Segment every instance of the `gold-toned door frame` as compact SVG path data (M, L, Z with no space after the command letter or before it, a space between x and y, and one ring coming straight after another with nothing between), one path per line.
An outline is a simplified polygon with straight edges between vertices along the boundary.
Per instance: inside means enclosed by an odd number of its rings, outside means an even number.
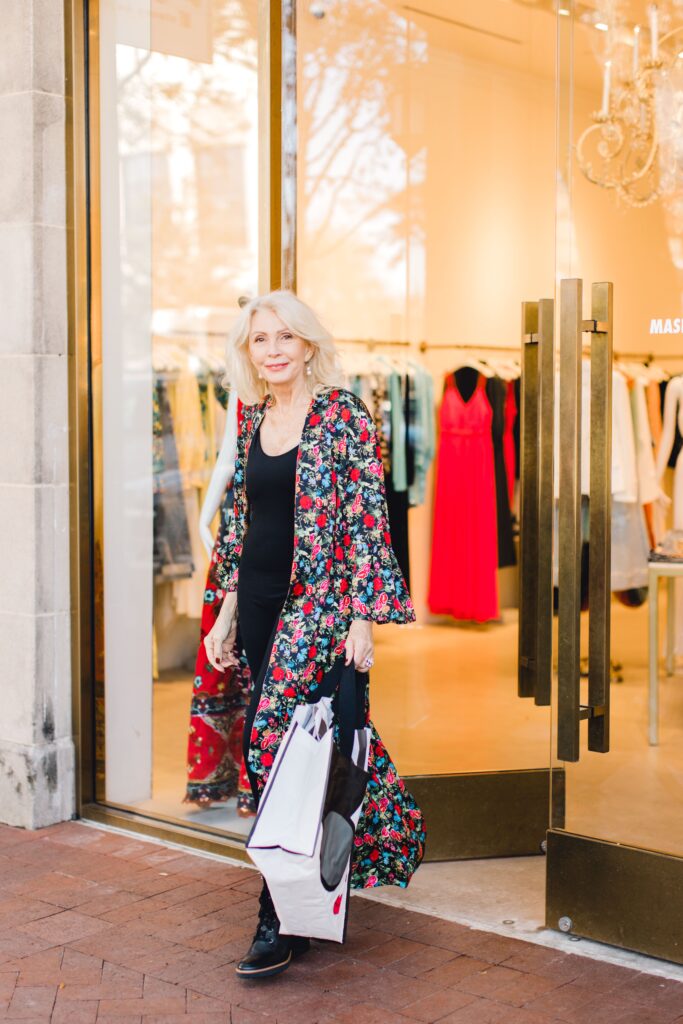
M70 503L72 710L76 755L76 810L81 817L199 848L244 857L243 837L221 837L211 829L148 813L142 814L105 801L103 769L104 710L103 703L104 656L102 555L103 551L102 494L101 345L101 280L99 86L99 0L64 0L65 48L67 208L69 342ZM283 152L283 117L286 137L294 138L296 105L295 0L258 0L259 71L259 290L295 286L295 241L296 191L292 184L297 148L292 144Z
M203 848L244 856L243 837L222 837L211 829L147 812L143 814L106 800L104 788L104 687L101 366L101 279L99 85L99 0L65 0L69 105L70 295L73 628L74 732L78 738L77 807L82 817ZM259 291L280 287L296 288L297 143L296 138L296 0L259 0ZM547 821L550 768L532 770L471 773L439 777L419 776L407 780L423 803L435 809L430 819L429 859L539 853ZM508 828L500 828L507 808L525 807L525 816L513 815ZM562 770L551 773L556 800L561 800Z
M76 751L76 806L78 810L93 798L94 761L91 723L93 719L93 620L91 488L91 442L89 362L90 330L89 226L88 221L89 202L87 168L87 72L84 0L64 0L65 44L66 155L67 193L67 256L69 429L70 553L72 704L73 733Z

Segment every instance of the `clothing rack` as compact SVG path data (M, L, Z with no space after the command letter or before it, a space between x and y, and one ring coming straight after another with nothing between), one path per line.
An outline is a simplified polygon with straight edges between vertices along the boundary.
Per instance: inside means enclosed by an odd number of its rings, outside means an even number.
M335 339L336 343L342 345L364 345L372 349L378 346L400 346L405 347L410 346L414 343L404 339L399 340L363 338L353 338L351 339Z
M394 346L411 347L416 346L422 353L435 349L485 352L521 354L521 346L495 346L470 344L429 342L425 340L415 342L405 339L374 339L352 338L350 339L335 339L339 345L364 345L371 348L378 346Z
M155 331L154 335L160 339L167 338L200 337L214 337L223 339L227 339L228 335L228 331L205 330L191 329L172 329L164 331Z
M683 361L683 352L666 354L662 353L645 352L621 352L619 353L614 353L614 359L625 361L631 360L638 361L642 361L646 363L657 362L663 362L671 360L679 360Z
M515 346L497 346L456 343L432 343L425 340L419 342L419 350L424 353L430 349L486 352L499 353L512 353L516 355L521 355L521 345Z

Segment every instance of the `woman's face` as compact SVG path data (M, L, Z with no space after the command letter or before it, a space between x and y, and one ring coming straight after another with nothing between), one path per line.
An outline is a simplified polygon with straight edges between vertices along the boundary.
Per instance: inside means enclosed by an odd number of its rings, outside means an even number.
M250 357L256 369L269 385L290 385L304 376L306 367L305 360L310 357L310 346L300 337L294 334L282 321L274 311L260 308L252 315L248 349Z

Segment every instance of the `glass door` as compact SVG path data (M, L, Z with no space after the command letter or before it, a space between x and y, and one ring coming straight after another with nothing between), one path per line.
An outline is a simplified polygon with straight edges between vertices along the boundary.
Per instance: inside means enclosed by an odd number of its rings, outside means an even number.
M263 211L258 197L259 131L259 20L256 0L204 0L200 3L94 0L89 4L93 334L92 353L94 569L95 575L95 801L140 822L156 821L242 839L251 823L239 814L239 797L247 788L240 776L245 681L241 673L214 673L200 644L221 602L216 567L222 551L213 542L230 514L230 457L235 407L223 385L225 336L239 312L238 298L257 289Z
M633 2L620 4L565 4L557 17L558 61L557 274L563 298L572 280L613 283L613 367L606 385L612 389L612 420L606 424L603 481L612 511L608 538L594 535L591 483L598 428L586 408L592 380L599 371L592 342L579 350L577 394L583 393L582 442L564 418L558 434L561 448L574 445L582 463L578 476L578 556L573 577L559 555L559 683L554 686L553 759L564 767L566 784L564 817L556 812L548 840L547 925L681 962L681 922L675 910L683 876L682 765L683 700L677 656L683 645L679 531L683 523L683 463L680 454L682 280L681 215L683 208L683 14L676 3ZM603 706L601 743L596 742L595 664L587 664L594 617L601 618L600 602L577 613L577 626L561 612L577 599L591 605L586 586L594 560L604 556L605 540L612 557L604 565L605 584L611 594L607 617L612 622L599 656L611 684L608 710ZM594 315L588 293L573 312L585 341L594 336L582 333ZM658 651L665 651L658 623L668 618L666 670ZM575 648L573 665L563 664L562 647Z
M427 856L434 859L540 853L548 818L550 708L518 697L519 550L520 299L553 295L555 180L555 13L504 0L399 3L392 0L299 1L296 6L297 74L296 275L289 278L338 338L351 384L386 425L413 381L427 382L432 445L411 478L397 449L398 416L384 468L388 482L392 536L417 609L417 625L376 629L377 658L372 680L372 716L398 768L425 809L430 829ZM454 434L487 430L486 446L452 441ZM500 414L503 441L491 437ZM489 461L483 469L472 452L481 450ZM521 599L534 600L526 584Z

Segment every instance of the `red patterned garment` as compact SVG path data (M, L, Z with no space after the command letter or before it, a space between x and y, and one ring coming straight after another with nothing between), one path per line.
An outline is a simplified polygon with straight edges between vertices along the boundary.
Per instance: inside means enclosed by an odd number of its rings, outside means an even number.
M242 744L244 719L251 679L245 655L241 654L239 668L224 672L215 670L205 654L204 639L216 621L223 597L218 575L225 557L226 519L230 520L232 513L221 509L221 525L214 546L205 589L200 631L200 641L196 660L191 704L187 764L188 779L185 801L201 804L224 801L240 793L251 797L251 790L243 763Z

